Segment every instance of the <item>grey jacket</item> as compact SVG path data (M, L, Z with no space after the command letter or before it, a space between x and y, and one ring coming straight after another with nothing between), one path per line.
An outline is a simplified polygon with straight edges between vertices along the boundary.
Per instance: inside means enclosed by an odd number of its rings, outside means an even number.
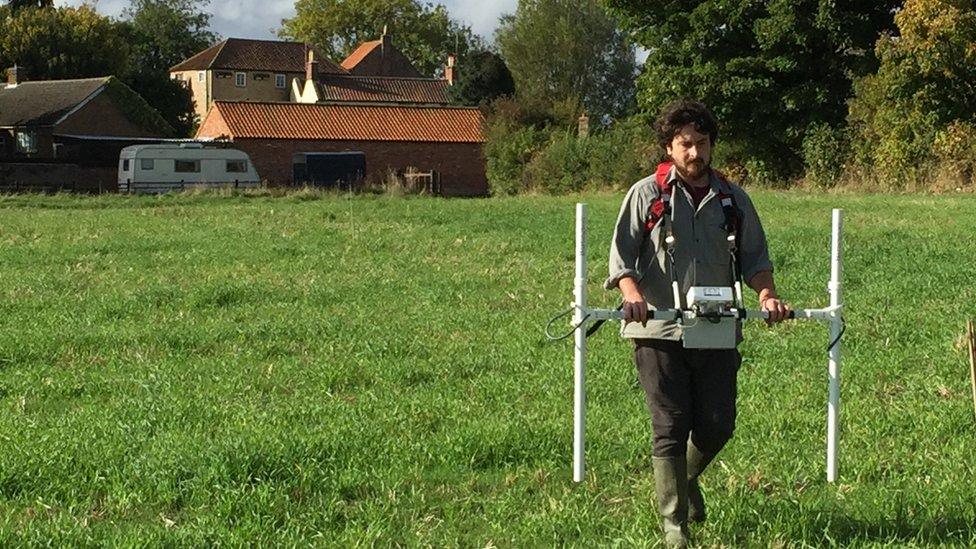
M738 252L744 281L748 282L757 272L773 270L768 253L766 238L755 208L745 191L737 185L723 182L712 172L710 179L711 189L695 212L690 196L672 169L668 176L673 186L671 227L675 240L674 248L675 268L682 300L691 286L732 286L731 263L724 215L718 195L722 185L728 184L741 215ZM659 196L659 190L653 175L634 183L625 197L617 220L609 257L609 275L604 285L608 290L617 287L621 278L630 276L635 279L650 309L665 309L674 307L669 266L661 222L645 237L645 225L650 204ZM630 338L649 338L675 340L681 339L681 328L676 322L648 320L646 328L639 323L621 323L621 335Z

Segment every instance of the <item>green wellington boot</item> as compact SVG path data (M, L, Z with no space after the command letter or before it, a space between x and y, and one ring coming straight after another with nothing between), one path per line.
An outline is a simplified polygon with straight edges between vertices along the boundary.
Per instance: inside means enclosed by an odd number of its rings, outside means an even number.
M688 499L687 464L685 456L679 457L653 457L652 460L659 511L662 517L663 527L665 535L665 546L669 548L685 548L689 543L687 523L688 515Z
M689 440L687 446L687 467L688 489L688 500L689 504L688 519L691 522L703 522L706 518L706 512L705 503L699 485L698 479L701 474L717 454L713 453L706 453L701 451Z

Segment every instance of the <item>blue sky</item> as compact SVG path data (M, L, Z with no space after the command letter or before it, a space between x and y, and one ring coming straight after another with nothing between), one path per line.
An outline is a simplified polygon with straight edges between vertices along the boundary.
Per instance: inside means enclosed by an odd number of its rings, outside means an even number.
M294 15L294 0L211 0L209 10L213 15L211 22L211 28L223 37L266 39L274 39L281 20ZM440 0L448 9L454 19L470 24L474 32L490 40L496 27L499 16L514 11L518 0ZM119 16L124 8L129 5L129 0L97 0L95 5L98 12L112 16ZM76 6L81 4L83 0L55 0L55 6L71 5Z

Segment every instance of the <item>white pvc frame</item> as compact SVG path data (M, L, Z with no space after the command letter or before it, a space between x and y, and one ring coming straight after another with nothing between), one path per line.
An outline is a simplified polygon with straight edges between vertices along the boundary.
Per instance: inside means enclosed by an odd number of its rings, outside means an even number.
M579 202L576 207L576 269L574 282L573 323L575 328L574 377L574 415L573 480L578 483L583 481L585 473L585 419L586 401L585 384L587 351L586 340L586 324L598 320L622 320L623 313L619 310L587 308L587 265L586 261L587 245L587 205ZM829 342L835 343L829 348L828 367L828 389L826 463L827 482L834 482L837 477L837 456L839 437L838 423L839 419L841 350L839 338L843 327L842 315L843 307L841 295L841 244L842 210L834 208L832 215L831 274L828 286L831 306L820 309L805 309L794 311L793 318L829 321ZM695 319L695 312L668 309L648 311L648 318L674 320L680 315L685 319ZM768 317L768 311L748 310L744 312L745 319L764 319Z

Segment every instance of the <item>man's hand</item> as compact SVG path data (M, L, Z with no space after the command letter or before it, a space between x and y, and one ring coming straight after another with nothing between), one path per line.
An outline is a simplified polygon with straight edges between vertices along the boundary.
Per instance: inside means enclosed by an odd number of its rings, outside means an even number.
M786 319L788 314L792 310L789 306L783 302L775 295L768 295L764 296L760 295L760 304L761 310L768 311L769 315L766 321L768 325L781 322Z
M646 326L648 311L646 302L638 287L636 282L633 278L625 277L620 280L619 284L623 297L623 301L622 312L624 316L625 323L634 322L640 322L642 326Z
M757 292L761 310L770 312L766 321L768 325L781 322L786 319L791 308L780 300L776 292L772 274L772 271L760 271L753 276L748 282L749 286Z

